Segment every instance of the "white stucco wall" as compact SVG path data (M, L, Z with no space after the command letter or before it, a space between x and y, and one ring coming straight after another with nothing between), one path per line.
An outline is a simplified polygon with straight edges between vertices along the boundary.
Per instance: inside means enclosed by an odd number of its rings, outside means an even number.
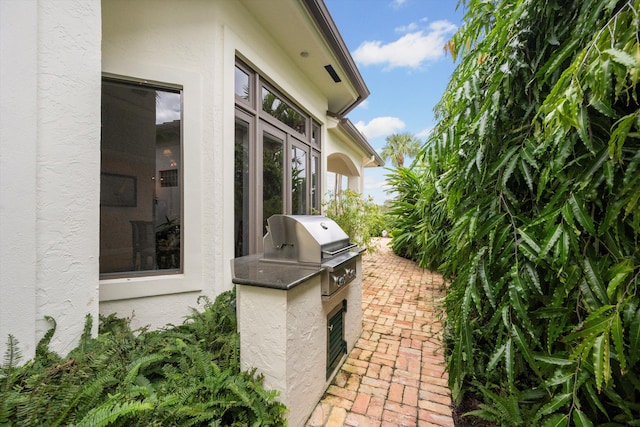
M99 0L70 0L62 2L36 2L16 0L2 0L0 5L0 98L2 115L0 121L0 292L0 353L4 353L7 334L13 334L20 340L25 359L32 356L37 342L50 326L43 318L52 315L58 326L50 348L63 354L72 349L83 328L86 313L98 317L98 261L99 189L100 81L101 72L100 49L101 25Z
M357 193L364 193L364 171L363 162L368 160L363 152L356 149L343 131L338 128L339 122L333 118L329 118L326 125L327 131L327 137L323 155L325 159L329 156L335 153L340 153L340 155L348 157L351 163L358 171L357 175L344 173L343 175L348 176L348 187ZM328 183L330 187L325 187L325 195L328 191L332 191L332 183Z
M320 276L316 276L289 290L282 290L237 284L237 299L239 330L241 343L240 356L242 370L256 368L264 377L264 387L280 391L279 400L289 408L287 418L291 427L303 426L325 391L337 370L327 380L327 315L345 299L348 307L344 318L344 338L347 344L347 354L354 346L362 331L362 280L360 272L359 277L327 300L322 300ZM359 258L357 268L361 272L362 264Z
M128 318L134 313L132 323L134 327L149 325L153 327L182 322L201 294L213 297L232 286L229 262L234 256L233 216L234 212L234 118L235 114L234 69L237 54L321 122L326 120L327 101L298 68L291 67L291 62L263 28L240 3L223 0L193 1L186 4L179 2L158 2L154 0L109 0L102 3L103 25L102 60L104 72L120 76L181 85L183 89L184 224L182 246L184 253L184 274L122 279L101 280L100 285L100 312L104 314L117 313Z
M83 328L85 315L116 314L133 318L133 326L158 327L182 321L202 293L212 297L232 286L229 260L233 258L234 63L237 54L322 124L322 144L328 143L326 98L269 36L265 28L238 2L223 0L195 0L187 3L150 0L72 0L58 1L0 0L0 239L0 355L3 351L8 333L17 336L26 358L32 356L37 342L50 326L43 318L51 315L59 325L51 347L62 355L72 349ZM184 274L99 281L100 109L102 72L182 85L184 100ZM322 186L326 189L326 177L322 174Z

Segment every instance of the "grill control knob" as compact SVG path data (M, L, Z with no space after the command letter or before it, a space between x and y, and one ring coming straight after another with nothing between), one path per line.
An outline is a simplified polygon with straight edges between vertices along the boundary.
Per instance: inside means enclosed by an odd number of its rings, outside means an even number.
M341 276L337 278L337 282L339 286L343 286L345 284L346 280L344 276Z
M355 269L350 268L346 268L348 269L345 269L345 273L348 278L354 278L356 276Z

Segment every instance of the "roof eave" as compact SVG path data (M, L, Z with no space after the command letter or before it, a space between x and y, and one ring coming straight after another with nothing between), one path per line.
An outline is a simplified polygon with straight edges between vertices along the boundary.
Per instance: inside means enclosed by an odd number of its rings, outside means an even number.
M366 153L369 158L370 155L370 163L365 167L380 167L385 165L384 161L372 146L368 142L366 138L355 126L348 118L341 118L338 125L344 132L348 134L355 143Z
M351 55L332 17L323 0L301 0L303 4L314 21L345 72L351 84L355 89L358 96L351 104L345 106L338 111L328 111L331 115L340 119L344 117L368 97L370 92Z

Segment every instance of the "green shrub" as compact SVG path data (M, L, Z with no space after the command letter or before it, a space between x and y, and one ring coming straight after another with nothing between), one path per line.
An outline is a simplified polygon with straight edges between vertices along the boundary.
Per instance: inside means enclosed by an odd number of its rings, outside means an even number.
M525 0L465 0L466 22L446 47L460 62L436 110L439 120L426 147L414 166L422 168L397 177L396 191L401 190L397 217L419 210L413 234L409 223L398 227L396 249L431 266L436 265L450 281L445 302L446 314L445 334L450 387L455 402L477 395L482 402L475 414L501 426L613 426L640 425L640 127L639 83L640 75L639 19L640 0L529 1ZM429 236L436 236L439 242L428 242Z
M203 311L194 310L183 324L156 331L131 331L128 321L111 316L101 318L100 333L93 339L90 334L92 319L88 317L79 345L66 358L61 358L48 350L48 344L55 331L55 324L39 344L34 359L19 367L18 342L9 336L8 350L0 370L0 425L13 426L207 426L271 426L284 425L284 406L275 401L276 392L263 389L261 378L250 372L239 372L239 338L237 333L233 290L222 294L212 303L205 297Z
M331 196L328 202L324 203L325 212L328 217L332 219L341 227L354 243L370 251L375 251L376 247L373 243L373 238L381 236L382 231L386 229L386 217L375 203L371 197L365 199L360 194L348 189L343 191L340 197L335 197Z
M391 188L397 195L391 202L391 208L388 214L391 227L392 243L392 250L398 255L415 261L422 267L438 270L445 261L444 251L446 247L447 235L450 225L447 213L440 205L443 197L438 192L434 184L434 179L429 176L430 170L423 167L420 161L415 161L411 168L399 168L389 175L387 181Z

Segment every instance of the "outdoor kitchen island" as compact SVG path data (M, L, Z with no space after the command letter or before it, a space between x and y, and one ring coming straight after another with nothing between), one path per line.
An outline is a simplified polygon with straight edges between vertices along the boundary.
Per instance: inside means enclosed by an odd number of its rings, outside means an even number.
M279 400L289 408L287 418L290 426L296 427L304 424L362 332L362 296L361 249L349 244L347 235L330 219L318 216L277 215L268 219L269 231L265 236L265 253L236 258L232 261L233 281L236 285L238 322L239 326L241 368L245 370L256 368L264 377L264 387L280 391ZM317 251L317 259L313 263L309 258Z

